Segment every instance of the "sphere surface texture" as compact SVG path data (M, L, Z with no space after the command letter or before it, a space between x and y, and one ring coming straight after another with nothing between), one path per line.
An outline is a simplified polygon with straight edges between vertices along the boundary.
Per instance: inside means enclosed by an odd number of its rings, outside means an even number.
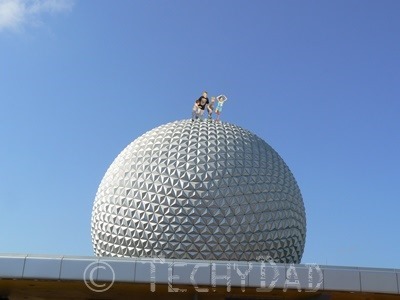
M232 124L213 121L183 120L166 124L151 130L135 140L122 151L108 169L97 191L92 213L91 229L93 246L96 255L126 257L161 256L166 258L220 260L243 260L247 261L270 257L276 262L289 263L299 263L304 250L306 230L305 208L299 188L291 172L280 156L263 140L245 129Z

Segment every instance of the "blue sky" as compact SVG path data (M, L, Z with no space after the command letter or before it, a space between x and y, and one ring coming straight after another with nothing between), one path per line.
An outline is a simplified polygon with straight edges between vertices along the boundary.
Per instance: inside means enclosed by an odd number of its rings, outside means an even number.
M206 89L210 95L226 94L229 98L221 119L237 124L259 135L281 155L295 176L302 192L307 212L307 241L302 263L400 268L399 212L400 160L400 34L400 1L309 1L254 0L250 1L177 1L138 1L0 0L0 238L0 253L19 253L93 255L90 234L91 209L97 188L107 168L122 149L133 140L152 128L174 120L189 118L194 100Z

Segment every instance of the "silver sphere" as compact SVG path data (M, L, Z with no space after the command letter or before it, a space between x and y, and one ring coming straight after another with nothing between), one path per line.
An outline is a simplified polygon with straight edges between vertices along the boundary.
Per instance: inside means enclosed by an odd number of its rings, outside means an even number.
M243 260L247 261L270 257L276 262L287 263L299 263L304 250L306 231L305 209L299 188L291 172L278 153L259 137L236 125L212 121L198 121L184 120L166 124L151 130L135 140L122 151L110 166L99 186L93 206L91 225L93 247L96 255L126 257L160 256L179 259L230 260Z

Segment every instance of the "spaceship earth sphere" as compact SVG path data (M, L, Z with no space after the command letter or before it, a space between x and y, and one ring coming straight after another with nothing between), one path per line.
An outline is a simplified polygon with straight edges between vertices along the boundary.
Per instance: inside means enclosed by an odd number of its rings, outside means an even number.
M94 201L91 223L92 242L95 254L99 256L138 257L158 256L181 259L230 260L249 261L270 257L276 262L287 263L299 263L304 250L306 231L306 221L305 210L300 190L293 175L283 160L273 148L256 135L236 125L223 122L181 120L162 125L142 135L127 146L116 158L110 166L100 184Z

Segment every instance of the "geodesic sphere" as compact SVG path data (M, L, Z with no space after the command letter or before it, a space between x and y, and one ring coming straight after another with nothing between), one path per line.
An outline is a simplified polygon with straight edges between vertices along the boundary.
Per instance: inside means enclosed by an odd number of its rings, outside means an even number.
M280 156L263 140L250 132L235 125L213 121L182 120L166 124L151 130L135 140L122 151L108 169L98 189L93 208L91 226L93 247L96 255L126 257L160 256L179 259L232 260L255 260L271 256L276 262L289 263L299 263L304 249L306 230L305 208L299 188L291 172Z

